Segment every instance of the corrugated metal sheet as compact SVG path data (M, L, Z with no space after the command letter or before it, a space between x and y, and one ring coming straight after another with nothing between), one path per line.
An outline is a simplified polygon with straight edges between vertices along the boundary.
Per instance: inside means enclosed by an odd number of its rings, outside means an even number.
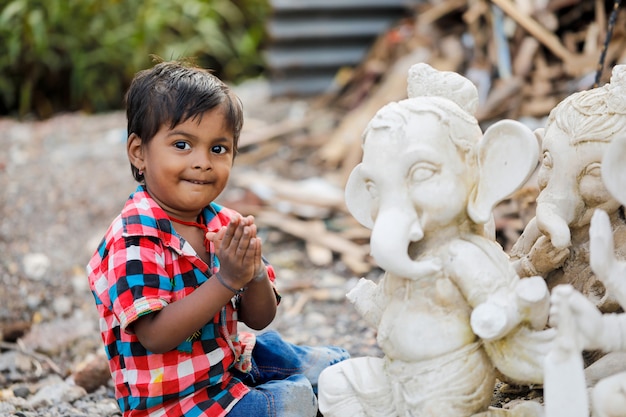
M281 12L288 11L300 11L327 10L364 10L366 9L371 10L375 9L382 10L393 8L409 8L418 2L411 0L270 0L270 3L274 9Z
M337 72L341 67L353 67L360 63L378 35L382 33L403 17L410 16L414 7L422 0L270 0L273 14L266 27L270 42L264 50L264 58L270 73L270 85L274 96L289 95L293 96L312 95L322 93L330 87Z
M267 32L270 38L274 41L290 41L301 39L318 39L337 38L372 37L377 35L388 28L389 19L372 16L348 16L337 16L332 19L323 16L309 17L294 16L287 19L273 19L267 26Z

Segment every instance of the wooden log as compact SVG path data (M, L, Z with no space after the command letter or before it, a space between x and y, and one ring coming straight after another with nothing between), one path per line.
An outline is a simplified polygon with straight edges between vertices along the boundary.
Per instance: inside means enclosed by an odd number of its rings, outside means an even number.
M258 214L258 223L273 227L308 242L312 242L327 247L337 253L346 254L357 257L366 257L369 253L369 247L356 244L336 234L326 230L322 232L318 230L307 221L300 220L275 212L267 210Z
M241 133L239 140L239 148L244 148L248 146L261 143L284 135L289 134L301 129L305 128L310 125L317 115L312 114L295 120L291 119L287 119L274 124L270 124L263 128L258 127L253 130L244 129Z
M529 33L533 36L556 56L564 62L566 73L573 76L579 76L594 69L598 58L594 56L589 56L573 53L564 46L556 35L545 28L534 19L516 8L514 4L509 0L490 0L499 7Z
M358 275L362 275L368 273L374 267L374 263L364 261L363 258L358 257L345 254L342 254L341 257L342 262L353 272Z
M284 144L279 141L269 141L258 147L252 151L247 151L252 148L241 149L237 156L236 155L235 164L240 165L253 166L257 165L260 161L272 156L275 155Z
M310 242L314 244L326 247L334 252L341 254L342 258L349 261L345 263L350 267L363 268L369 255L369 245L359 245L344 238L335 233L330 232L326 230L322 232L308 222L296 219L279 213L268 211L264 211L257 216L257 220L258 224L272 227L299 238L306 242Z
M331 264L333 260L333 252L327 247L311 241L306 241L305 248L308 257L315 266L327 266ZM312 231L316 233L325 233L326 231L325 222L319 220L308 221Z
M424 27L424 25L430 25L438 20L443 17L467 5L467 0L448 0L443 2L437 3L433 5L426 10L421 11L418 15L417 18L418 27Z
M513 61L513 74L517 77L524 79L529 75L532 69L535 54L536 54L539 48L539 42L534 38L529 36L525 36L520 44L516 55Z
M559 97L553 96L547 97L533 97L525 99L522 103L520 110L520 114L527 116L534 117L542 117L548 114L560 101Z
M406 98L407 76L409 68L415 63L428 61L432 52L426 48L418 47L414 51L398 60L385 75L375 92L368 97L361 105L348 113L335 130L328 141L318 152L318 156L327 168L338 168L346 157L347 151L353 145L360 142L361 136L366 126L378 110L384 105L390 102ZM351 157L350 166L354 163Z
M506 105L507 101L516 95L521 91L523 84L523 80L516 77L511 77L511 78L500 80L491 91L486 101L478 110L476 116L477 120L481 121L490 119L499 115L500 115L510 107Z
M550 0L547 4L547 10L554 12L558 11L564 8L580 4L580 0Z
M257 172L238 172L232 179L233 184L237 186L255 191L259 197L268 203L284 200L292 202L295 204L304 204L316 207L332 210L345 210L343 191L329 182L325 182L323 178L319 176L319 182L310 186L301 181L297 181ZM323 189L326 192L319 192Z

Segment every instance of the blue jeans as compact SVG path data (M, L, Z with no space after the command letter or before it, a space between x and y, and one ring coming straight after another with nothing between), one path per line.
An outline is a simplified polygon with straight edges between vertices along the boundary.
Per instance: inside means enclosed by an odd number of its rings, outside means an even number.
M349 354L344 349L330 346L318 347L298 346L284 341L278 333L273 330L257 336L256 344L252 352L252 366L250 372L246 374L235 371L234 375L250 387L251 391L238 401L227 416L232 417L316 417L318 408L316 395L318 377L322 370L331 365L349 358Z

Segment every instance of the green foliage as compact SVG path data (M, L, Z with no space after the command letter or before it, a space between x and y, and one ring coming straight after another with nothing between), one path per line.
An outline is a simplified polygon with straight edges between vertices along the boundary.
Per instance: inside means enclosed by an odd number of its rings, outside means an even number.
M259 73L264 69L258 46L264 38L263 24L270 8L264 0L0 0L0 49L0 82L0 114L36 115L42 118L63 110L102 111L121 108L125 89L135 73L152 65L150 55L156 55L164 59L192 58L201 66L212 69L225 81L236 82Z

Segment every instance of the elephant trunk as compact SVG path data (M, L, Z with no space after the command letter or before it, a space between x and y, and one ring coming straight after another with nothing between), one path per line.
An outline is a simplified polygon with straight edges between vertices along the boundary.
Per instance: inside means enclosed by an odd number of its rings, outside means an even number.
M571 234L569 225L573 220L573 210L566 210L572 204L564 201L560 204L556 204L552 202L542 202L538 199L538 204L536 210L536 219L539 230L551 240L553 246L558 249L563 249L571 246Z
M415 277L424 273L424 268L421 263L412 259L409 254L409 245L413 242L417 242L423 238L423 232L416 214L412 210L410 213L397 208L390 208L380 212L373 227L370 242L372 256L381 268L395 275L405 277Z

